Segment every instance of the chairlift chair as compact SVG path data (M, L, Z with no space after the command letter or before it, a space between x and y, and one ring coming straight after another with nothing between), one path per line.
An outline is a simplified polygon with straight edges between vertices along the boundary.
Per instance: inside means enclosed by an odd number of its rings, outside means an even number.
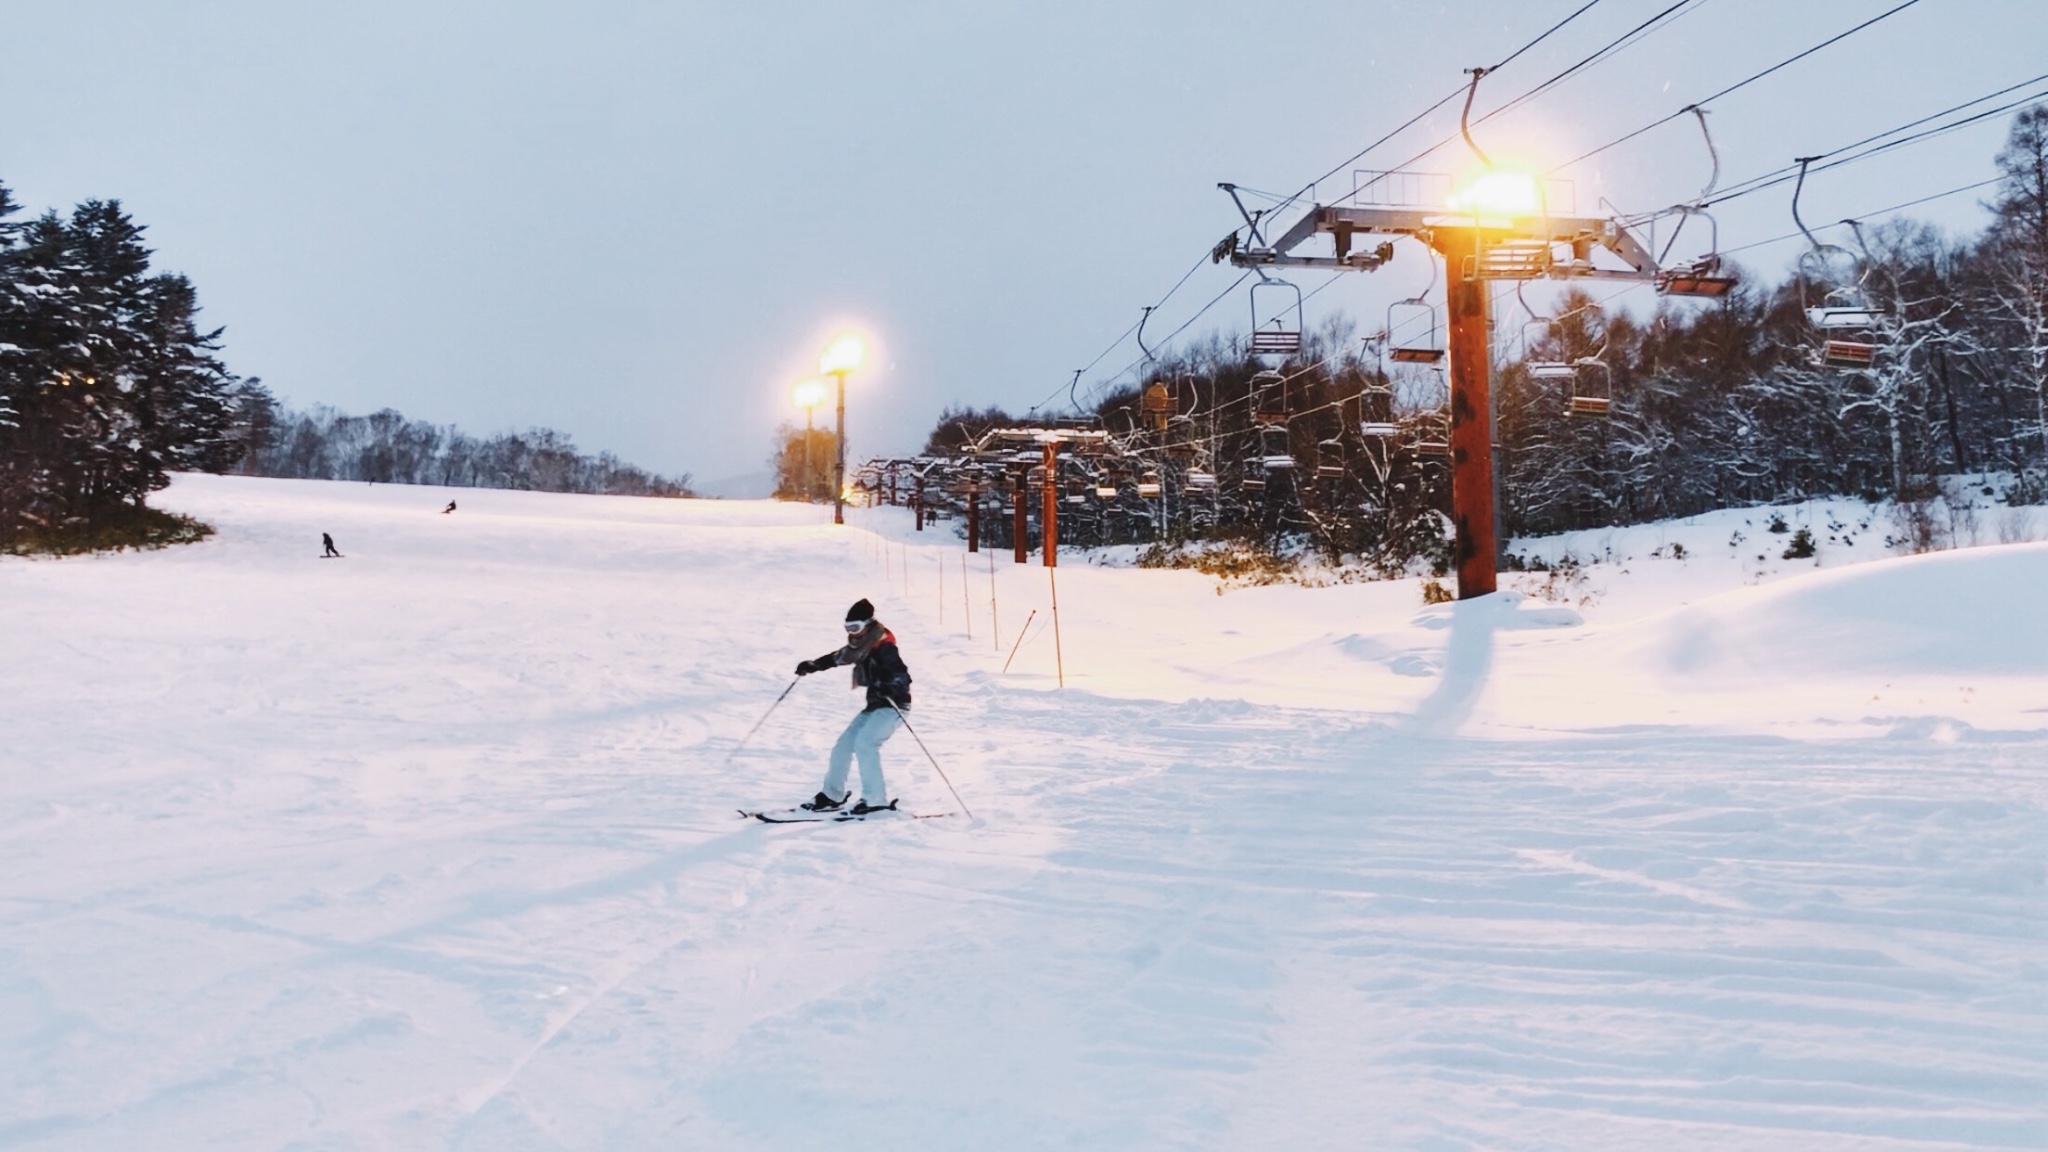
M1865 303L1859 289L1834 289L1824 296L1821 303L1804 309L1809 326L1824 335L1819 354L1820 363L1827 367L1868 368L1874 363L1877 346L1872 336L1880 321L1878 314Z
M1161 496L1163 489L1158 473L1148 471L1141 476L1136 487L1137 495L1142 498L1153 499Z
M1249 351L1254 355L1276 355L1286 357L1298 354L1302 344L1302 313L1303 295L1298 287L1290 282L1262 275L1260 281L1252 285L1248 293L1252 319ZM1292 305L1283 303L1279 311L1270 318L1266 327L1261 325L1258 302L1260 290L1292 294ZM1292 314L1292 325L1288 323L1290 309Z
M1796 224L1809 241L1810 249L1800 255L1797 266L1802 308L1810 327L1825 335L1820 351L1820 363L1831 367L1868 368L1874 363L1877 346L1871 335L1881 324L1882 316L1870 303L1862 286L1869 273L1865 261L1841 246L1820 242L1805 225L1798 208L1807 167L1815 157L1799 158L1800 172L1792 197L1792 213ZM1846 258L1854 272L1854 283L1837 285L1833 265L1838 258ZM1828 286L1816 304L1808 303L1810 286L1817 281Z
M1604 362L1594 357L1582 357L1574 362L1573 389L1568 404L1568 414L1605 417L1611 412L1611 371Z
M1571 363L1563 360L1525 359L1524 368L1532 380L1552 382L1572 380L1577 375ZM1538 344L1529 338L1530 328L1541 328L1546 336L1558 332L1558 346L1564 346L1559 323L1554 318L1535 316L1532 310L1531 319L1522 327L1522 343L1525 355ZM1517 284L1516 291L1517 298L1521 300L1521 287ZM1523 300L1523 308L1528 309L1527 303Z
M1829 291L1819 304L1804 309L1809 326L1823 335L1819 357L1820 364L1828 367L1868 368L1874 363L1877 346L1872 336L1881 321L1878 313L1868 306L1859 289L1841 288ZM1805 283L1802 266L1802 292Z
M1655 283L1656 291L1661 295L1669 296L1718 299L1727 296L1738 283L1734 277L1720 274L1721 260L1718 254L1710 254L1678 269L1657 272Z
M1720 160L1708 126L1705 109L1695 104L1688 108L1696 117L1712 166L1709 179L1694 203L1673 207L1680 218L1657 260L1660 270L1688 221L1694 216L1703 217L1708 223L1710 234L1707 254L1677 269L1657 272L1654 280L1655 288L1660 295L1685 297L1724 298L1736 285L1735 277L1721 274L1722 263L1718 246L1718 223L1705 207L1718 183L1720 172Z
M1387 322L1388 356L1395 363L1434 364L1442 362L1445 356L1436 308L1420 296L1394 302L1389 306ZM1425 336L1404 335L1402 330L1418 322L1426 322L1427 330Z
M1824 365L1832 367L1867 368L1873 366L1878 347L1872 342L1830 339L1823 342L1821 360Z
M1251 381L1253 422L1264 425L1286 424L1294 405L1292 401L1293 383L1278 371L1265 370L1255 374Z
M1860 291L1849 289L1835 289L1826 294L1819 305L1807 307L1803 310L1810 326L1822 332L1867 331L1876 328L1880 317L1862 298Z
M1344 446L1341 439L1332 438L1320 441L1318 445L1318 461L1315 472L1318 477L1328 479L1341 478L1347 470L1343 462L1344 456Z

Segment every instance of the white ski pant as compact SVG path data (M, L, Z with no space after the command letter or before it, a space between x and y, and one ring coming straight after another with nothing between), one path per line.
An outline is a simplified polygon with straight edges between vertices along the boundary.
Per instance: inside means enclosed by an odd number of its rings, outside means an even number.
M843 795L850 762L857 758L860 769L862 798L872 805L887 803L878 748L901 726L901 717L894 708L884 708L860 713L850 722L831 750L823 790L829 796L836 798Z

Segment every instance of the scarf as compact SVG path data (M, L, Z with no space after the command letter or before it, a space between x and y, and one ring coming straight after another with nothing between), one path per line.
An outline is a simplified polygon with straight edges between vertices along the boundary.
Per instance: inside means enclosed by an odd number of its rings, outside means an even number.
M876 645L884 641L893 642L893 636L877 617L870 620L865 628L851 638L843 650L842 662L852 664L852 682L854 687L858 688L867 686L867 678L865 661Z

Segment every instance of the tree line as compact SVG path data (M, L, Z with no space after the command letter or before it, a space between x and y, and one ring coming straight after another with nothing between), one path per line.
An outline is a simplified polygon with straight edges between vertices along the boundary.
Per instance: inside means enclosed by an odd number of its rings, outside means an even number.
M0 183L0 551L64 551L195 538L205 527L149 508L145 499L179 471L667 496L688 495L689 478L656 475L604 454L583 456L567 436L545 428L481 438L386 411L355 418L325 408L285 409L257 378L234 375L220 358L222 329L201 326L196 288L184 275L152 269L143 229L115 200L87 200L67 215L52 210L26 220L12 191Z
M581 454L569 436L545 427L478 438L455 427L411 419L390 408L364 416L351 416L322 405L299 411L270 403L254 408L247 452L233 467L241 474L275 477L623 495L674 497L691 496L690 474L669 478L623 462L610 453Z
M1547 317L1525 310L1512 290L1496 293L1495 430L1504 533L1522 536L1683 516L1723 507L1839 494L1911 503L1938 497L1943 476L1999 472L2014 504L2048 500L2048 106L2019 114L1999 154L1989 227L1960 238L1908 219L1854 229L1840 250L1802 261L1801 273L1774 283L1746 275L1732 294L1708 306L1665 299L1647 316L1609 307L1574 288ZM1338 314L1305 335L1302 352L1269 376L1239 341L1213 336L1152 364L1138 381L1101 399L1089 415L1154 462L1163 500L1150 510L1125 499L1063 512L1062 534L1086 542L1236 539L1282 550L1299 545L1398 571L1420 558L1444 564L1449 482L1442 367L1390 358L1385 334L1360 342L1353 322ZM1867 365L1828 363L1806 308L1859 299L1872 314ZM990 428L1029 424L997 409L943 412L925 451L942 456ZM1573 395L1606 399L1605 415L1573 414ZM1078 458L1070 467L1111 471Z

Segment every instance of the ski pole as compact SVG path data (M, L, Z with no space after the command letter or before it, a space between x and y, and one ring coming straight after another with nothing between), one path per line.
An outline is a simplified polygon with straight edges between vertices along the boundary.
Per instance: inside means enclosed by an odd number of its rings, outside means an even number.
M970 819L974 817L928 748L909 723L907 715L893 700L889 700L890 705L897 713L905 728L912 736L947 786L963 813Z
M744 747L794 688L801 677L797 677L786 687L771 706L728 755L724 763L729 764Z

